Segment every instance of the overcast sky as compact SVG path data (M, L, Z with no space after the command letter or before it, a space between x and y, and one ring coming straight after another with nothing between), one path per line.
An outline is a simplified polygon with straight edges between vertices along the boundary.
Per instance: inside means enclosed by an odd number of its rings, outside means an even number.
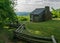
M54 9L60 8L60 0L17 0L17 5L15 7L16 11L23 12L30 12L34 10L36 8L44 8L46 6L50 6L50 9L52 7L56 8Z

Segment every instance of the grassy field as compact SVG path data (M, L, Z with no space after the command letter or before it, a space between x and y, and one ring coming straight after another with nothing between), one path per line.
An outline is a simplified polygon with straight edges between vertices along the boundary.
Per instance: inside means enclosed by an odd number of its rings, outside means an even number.
M46 37L51 37L51 35L54 35L55 37L58 41L58 43L60 43L60 18L54 18L53 20L42 22L37 23L33 22L26 22L26 24L25 24L27 29L29 29L29 32L33 35L41 36ZM26 16L28 19L29 17L28 15L28 17Z
M56 19L48 21L36 23L32 22L27 22L26 24L26 28L29 29L29 30L33 36L34 35L46 37L47 35L47 37L51 37L51 35L54 35L55 37L58 41L58 43L60 43L60 20L54 20Z
M43 22L36 22L38 23L34 22L29 22L30 19L28 15L28 17L26 16L22 16L28 18L28 21L20 21L20 17L21 18L23 17L19 16L18 19L20 22L21 23L27 23L25 24L27 29L28 29L31 34L32 35L45 37L51 37L51 35L54 35L55 37L58 41L58 43L60 43L60 18L55 18L55 19ZM2 31L2 34L0 31L0 43L8 42L6 43L10 42L9 43L14 43L12 42L11 42L5 37L7 37L5 33L7 31L4 31L6 30ZM20 43L19 41L18 43ZM7 33L8 33L9 32L7 32ZM11 35L12 35L12 34L11 33Z

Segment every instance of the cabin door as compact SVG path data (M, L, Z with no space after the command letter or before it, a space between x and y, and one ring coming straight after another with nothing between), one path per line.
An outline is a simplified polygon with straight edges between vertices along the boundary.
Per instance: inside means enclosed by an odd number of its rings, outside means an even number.
M39 22L39 16L34 16L34 20L35 22Z

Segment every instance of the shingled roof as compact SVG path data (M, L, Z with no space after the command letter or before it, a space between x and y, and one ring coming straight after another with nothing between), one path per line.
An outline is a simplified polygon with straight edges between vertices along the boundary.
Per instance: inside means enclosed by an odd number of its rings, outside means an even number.
M44 8L36 8L35 10L30 13L35 15L36 13L37 15L41 13L46 9Z

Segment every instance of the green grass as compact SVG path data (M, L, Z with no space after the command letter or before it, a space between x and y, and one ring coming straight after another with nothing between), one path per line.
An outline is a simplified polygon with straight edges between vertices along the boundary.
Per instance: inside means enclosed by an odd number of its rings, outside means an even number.
M39 22L40 23L28 22L26 24L26 28L30 30L29 31L34 35L41 36L47 37L45 36L51 37L51 35L54 35L55 37L58 41L58 43L60 43L60 20L49 20L51 21Z
M47 37L51 37L51 35L54 35L55 37L58 41L58 43L60 43L60 20L54 19L53 20L42 22L36 22L38 23L34 22L30 22L26 21L28 22L23 21L25 23L27 24L25 24L26 26L26 27L32 35L40 36ZM7 39L6 38L6 34L9 33L9 34L11 37L12 33L11 35L9 32L5 33L6 31L7 30L2 30L4 31L0 32L0 43L4 43ZM29 18L29 16L27 17L26 15L25 17ZM22 22L21 20L20 23L22 23ZM11 31L10 29L9 31ZM20 18L19 17L19 19L20 19ZM7 28L7 27L6 26L6 28Z
M30 16L29 15L27 16L17 16L18 20L21 21L21 19L26 18L28 22L29 20L30 22Z

